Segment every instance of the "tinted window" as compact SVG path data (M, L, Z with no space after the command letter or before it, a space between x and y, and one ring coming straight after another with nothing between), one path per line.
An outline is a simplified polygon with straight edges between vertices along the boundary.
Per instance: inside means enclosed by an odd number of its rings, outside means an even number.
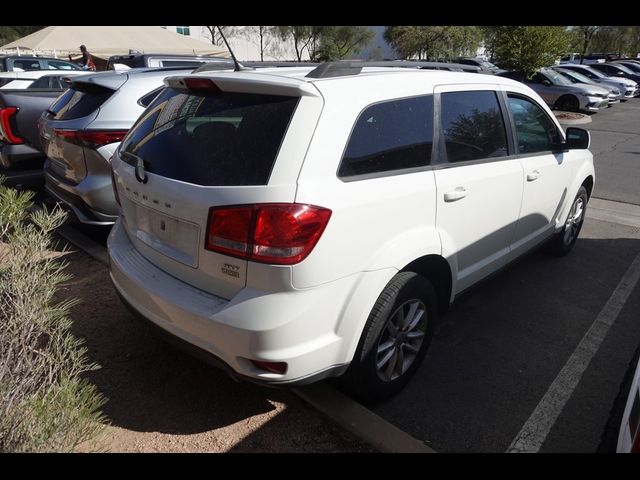
M31 59L19 60L17 59L13 61L13 66L14 70L16 69L20 69L24 71L39 70L41 69L41 65L39 61Z
M68 90L53 103L49 110L54 114L56 119L63 120L75 119L87 116L99 108L115 91L101 86L91 84L80 83Z
M555 124L549 117L543 109L531 101L519 96L509 95L509 103L513 116L516 130L519 153L529 153L547 151L551 149L551 145L558 142L559 138L559 134Z
M47 61L48 69L74 70L80 70L78 69L80 68L75 65L68 62L53 60L49 60Z
M151 102L155 99L164 87L162 86L157 88L140 98L137 103L141 106L145 107L145 108L149 106Z
M195 68L200 66L205 63L204 61L176 60L161 60L160 65L162 67L191 67Z
M56 75L51 75L49 76L44 76L34 81L28 88L33 89L39 88L50 89L63 89L67 87L63 87L64 82L60 81L60 77Z
M506 130L496 94L492 91L446 92L441 95L441 124L448 162L458 162L505 156L507 155Z
M411 168L429 165L431 160L433 133L433 96L423 96L414 98L391 101L370 106L359 116L353 130L339 169L338 176L344 177Z
M183 93L167 88L154 100L123 141L120 156L125 161L136 165L137 161L130 153L144 160L147 171L166 177L198 185L263 185L267 183L281 144L298 101L298 97L225 92L209 93Z

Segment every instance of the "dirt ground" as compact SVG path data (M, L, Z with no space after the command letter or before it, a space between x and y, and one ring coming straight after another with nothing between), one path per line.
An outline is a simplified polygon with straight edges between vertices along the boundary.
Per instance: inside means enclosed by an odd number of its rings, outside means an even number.
M85 340L90 359L101 365L101 369L89 373L88 377L108 400L103 409L109 423L100 437L81 446L80 451L143 452L371 452L371 448L314 410L289 391L266 388L247 383L236 383L224 373L193 358L165 342L146 325L133 317L121 304L109 280L107 268L84 253L76 251L66 257L70 264L67 271L75 276L59 290L59 298L78 297L82 302L72 310L73 333Z

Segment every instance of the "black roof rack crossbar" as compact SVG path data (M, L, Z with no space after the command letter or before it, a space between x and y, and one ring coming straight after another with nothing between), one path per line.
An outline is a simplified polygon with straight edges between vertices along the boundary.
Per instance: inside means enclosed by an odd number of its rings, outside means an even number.
M327 78L339 76L358 75L361 71L363 67L395 67L421 69L430 69L460 71L479 73L482 69L480 67L455 63L416 61L391 60L393 61L348 61L328 62L322 64L305 76L309 78Z

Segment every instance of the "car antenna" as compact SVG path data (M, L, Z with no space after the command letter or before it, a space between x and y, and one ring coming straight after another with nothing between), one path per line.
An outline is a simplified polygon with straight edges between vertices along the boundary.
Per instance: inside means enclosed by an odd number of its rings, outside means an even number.
M220 26L216 26L227 48L230 53L234 63L234 71L250 70L254 70L254 68L250 67L245 67L239 63L234 54L229 44L226 39Z

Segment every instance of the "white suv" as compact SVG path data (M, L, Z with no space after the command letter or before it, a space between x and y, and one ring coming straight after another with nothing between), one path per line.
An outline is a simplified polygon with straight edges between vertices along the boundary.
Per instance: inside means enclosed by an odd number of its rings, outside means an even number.
M154 100L123 141L112 162L115 188L122 212L109 238L112 281L126 304L136 312L236 376L258 382L281 385L302 384L345 373L349 385L362 399L379 400L399 391L416 371L428 349L435 319L459 293L548 238L555 252L567 253L575 243L595 181L588 131L570 128L566 136L543 100L523 83L488 75L330 63L319 66L219 73L209 72L165 79L167 88Z

